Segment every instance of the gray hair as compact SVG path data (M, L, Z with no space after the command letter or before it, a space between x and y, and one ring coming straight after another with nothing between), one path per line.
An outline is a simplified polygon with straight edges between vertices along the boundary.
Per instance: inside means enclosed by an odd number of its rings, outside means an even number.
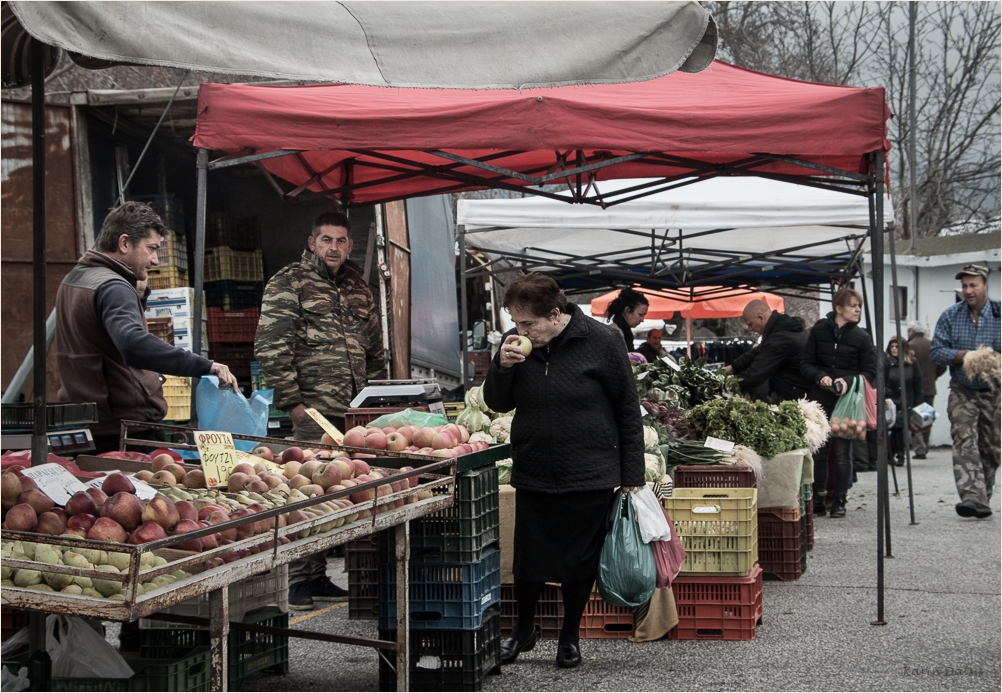
M921 335L926 334L926 329L924 325L919 321L910 321L907 326L914 334Z

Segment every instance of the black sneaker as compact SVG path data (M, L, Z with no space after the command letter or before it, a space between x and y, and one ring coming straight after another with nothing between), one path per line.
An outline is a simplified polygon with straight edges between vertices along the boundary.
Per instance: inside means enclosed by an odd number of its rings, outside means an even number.
M955 505L955 509L958 515L962 517L974 517L978 514L980 505L972 500L965 500Z
M348 597L348 591L334 584L326 575L322 577L316 578L308 583L309 592L314 601L335 602L345 601Z
M311 595L310 582L302 581L289 586L288 609L295 611L311 611L314 607L314 603Z
M979 519L985 519L992 516L993 513L989 506L978 503L977 508L975 513L975 517Z

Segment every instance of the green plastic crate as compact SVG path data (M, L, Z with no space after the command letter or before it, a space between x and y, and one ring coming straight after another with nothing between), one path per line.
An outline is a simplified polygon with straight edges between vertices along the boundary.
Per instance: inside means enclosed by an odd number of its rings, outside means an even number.
M187 655L180 658L165 658L161 659L145 658L126 658L127 662L137 674L132 678L133 691L209 691L211 678L211 654L208 647L199 647L190 651Z
M460 473L456 479L456 498L453 507L411 521L410 560L421 563L476 563L480 561L484 550L495 545L499 540L499 522L498 467L491 466Z

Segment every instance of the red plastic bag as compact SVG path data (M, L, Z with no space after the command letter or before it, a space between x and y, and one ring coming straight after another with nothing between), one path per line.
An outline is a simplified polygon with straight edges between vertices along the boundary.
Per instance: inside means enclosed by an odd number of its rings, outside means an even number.
M657 574L656 587L660 589L669 589L673 580L677 577L686 558L686 553L679 536L667 512L662 506L665 517L671 530L671 539L667 541L655 541L650 544L653 549Z
M866 418L867 422L866 426L867 430L874 431L877 427L877 410L876 405L877 395L876 390L869 382L865 376L858 376L863 380L864 386L864 396L866 412Z

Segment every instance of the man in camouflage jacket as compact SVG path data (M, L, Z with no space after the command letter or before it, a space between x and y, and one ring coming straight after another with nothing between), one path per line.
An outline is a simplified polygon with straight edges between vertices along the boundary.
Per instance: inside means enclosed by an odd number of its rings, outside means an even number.
M290 412L297 440L319 440L322 430L304 413L307 407L315 408L343 431L345 411L356 394L366 386L368 379L386 378L386 371L379 317L371 291L363 280L361 267L348 259L352 246L348 219L339 212L326 212L317 217L301 259L280 270L269 282L265 290L255 344L255 357L260 364L268 387L274 388L274 405Z
M268 387L274 388L274 406L290 412L296 440L318 441L324 432L305 412L306 408L315 408L343 432L345 428L344 415L352 399L370 380L387 377L378 311L359 266L348 259L352 249L349 219L337 211L318 215L301 259L280 270L269 282L265 290L255 344L255 356L261 367ZM337 601L347 598L347 592L327 578L325 552L289 564L289 609L303 611L312 610L314 601Z

